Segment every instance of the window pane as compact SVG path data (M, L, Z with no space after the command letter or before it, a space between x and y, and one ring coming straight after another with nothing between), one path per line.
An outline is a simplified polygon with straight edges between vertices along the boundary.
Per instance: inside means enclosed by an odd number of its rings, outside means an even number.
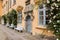
M43 7L42 3L39 7L41 10Z
M18 23L22 23L22 12L19 12L17 16L17 21Z
M40 16L39 19L39 24L42 25L43 25L43 18L44 20L43 16Z
M13 5L16 4L16 0L13 0Z
M42 25L43 25L43 21L44 19L43 14L43 10L39 12L39 24Z
M43 15L43 11L40 11L39 15Z
M11 0L7 1L9 2L9 6L8 4L9 8L11 8Z

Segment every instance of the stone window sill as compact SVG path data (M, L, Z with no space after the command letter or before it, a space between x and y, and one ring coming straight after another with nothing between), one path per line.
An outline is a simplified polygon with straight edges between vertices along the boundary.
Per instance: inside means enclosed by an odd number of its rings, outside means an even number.
M36 29L39 29L46 30L46 27L36 27Z

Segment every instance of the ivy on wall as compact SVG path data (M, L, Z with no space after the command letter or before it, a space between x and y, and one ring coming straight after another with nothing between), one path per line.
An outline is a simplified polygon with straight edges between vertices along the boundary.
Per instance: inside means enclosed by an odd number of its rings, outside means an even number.
M6 25L7 21L6 15L3 15L2 18L4 21L4 25Z

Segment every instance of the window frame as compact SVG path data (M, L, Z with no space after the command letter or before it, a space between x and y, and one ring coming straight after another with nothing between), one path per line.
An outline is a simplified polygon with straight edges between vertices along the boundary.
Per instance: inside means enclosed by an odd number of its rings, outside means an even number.
M42 6L44 7L40 9L39 7L38 10L38 24L44 26L46 25L46 9L45 5ZM43 16L43 23L44 24L40 23L40 15L41 17ZM43 15L41 16L40 13L42 11L43 11Z
M17 4L16 3L16 0L13 0L13 5Z
M17 17L17 23L22 23L22 12L18 12Z
M8 3L9 8L11 8L12 2L12 0L9 0Z

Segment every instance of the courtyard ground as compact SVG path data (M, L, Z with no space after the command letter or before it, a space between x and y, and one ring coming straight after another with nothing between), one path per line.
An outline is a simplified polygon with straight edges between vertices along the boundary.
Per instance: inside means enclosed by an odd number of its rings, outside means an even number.
M40 37L36 37L28 33L24 32L20 33L22 32L17 32L17 31L9 28L5 26L0 24L0 40L48 40Z

